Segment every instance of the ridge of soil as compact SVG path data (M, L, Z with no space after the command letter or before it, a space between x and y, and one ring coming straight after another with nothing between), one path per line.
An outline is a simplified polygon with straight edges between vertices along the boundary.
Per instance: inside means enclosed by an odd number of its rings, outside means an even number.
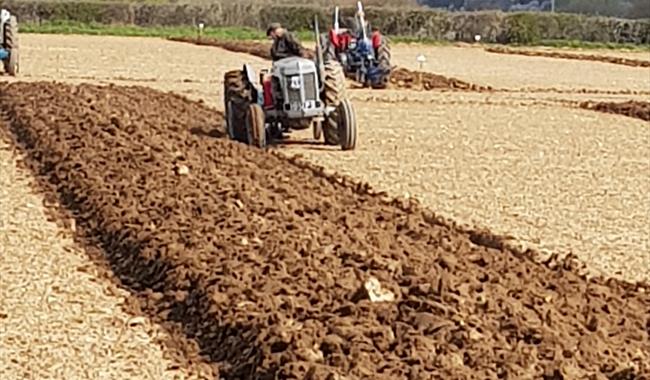
M0 108L7 116L15 141L29 156L28 163L74 216L78 232L89 244L100 245L119 280L142 300L142 307L157 319L182 331L218 369L224 379L419 379L430 378L469 379L497 378L596 379L636 378L650 370L650 287L644 283L632 284L613 279L587 278L575 259L553 256L544 263L535 262L533 253L508 248L503 240L483 231L465 231L410 202L374 193L367 184L356 183L297 159L289 159L227 140L205 137L221 130L222 115L199 103L143 87L70 85L37 82L0 84Z
M478 85L465 82L461 80L427 72L415 71L400 67L395 67L392 72L390 79L391 89L406 89L424 91L445 89L482 92L488 91L492 91L491 87ZM208 38L178 37L170 37L169 40L177 42L182 42L205 46L213 46L235 52L244 53L259 57L265 59L271 59L270 50L270 46L268 43L253 41L233 41ZM309 49L304 49L307 58L313 58L316 51Z
M579 60L594 61L622 65L636 67L650 67L650 61L629 58L617 57L603 55L583 54L563 52L541 51L515 49L500 47L486 47L485 51L492 53L503 54L521 55L535 57L542 57L566 59Z
M618 114L635 118L641 119L646 121L650 121L650 102L636 101L614 102L599 102L587 101L585 102L581 102L579 106L585 109L598 111L606 113Z

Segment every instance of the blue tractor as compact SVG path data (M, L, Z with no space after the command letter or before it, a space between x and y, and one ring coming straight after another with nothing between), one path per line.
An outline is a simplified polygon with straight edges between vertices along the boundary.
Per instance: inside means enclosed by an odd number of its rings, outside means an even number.
M334 60L339 62L343 67L346 76L367 87L378 88L385 88L389 82L391 71L391 53L388 39L377 30L372 30L365 20L362 3L357 2L358 9L354 19L348 22L347 28L339 28L339 7L335 8L334 14L333 27L328 33L321 35L321 46L323 46L325 61Z
M14 76L18 73L19 69L18 27L17 20L8 10L0 9L0 60L3 64L4 70L9 75Z

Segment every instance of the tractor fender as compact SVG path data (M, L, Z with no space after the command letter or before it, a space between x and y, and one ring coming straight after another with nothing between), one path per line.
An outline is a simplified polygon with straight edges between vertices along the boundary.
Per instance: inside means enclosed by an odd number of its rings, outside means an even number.
M256 99L256 103L263 106L264 102L263 96L264 92L263 89L258 81L255 70L248 64L244 64L243 69L243 73L246 80L252 88L254 93L254 98Z
M251 65L247 64L244 64L243 68L243 72L247 81L254 87L257 89L259 88L259 85L255 70L253 69Z

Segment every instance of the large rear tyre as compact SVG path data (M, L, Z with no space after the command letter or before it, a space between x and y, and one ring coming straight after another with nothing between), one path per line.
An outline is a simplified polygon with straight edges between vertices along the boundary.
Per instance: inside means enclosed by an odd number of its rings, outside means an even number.
M17 20L15 16L11 16L8 23L5 23L3 32L4 36L4 48L9 51L9 55L8 59L4 61L4 68L5 72L12 76L16 76L19 72L19 52L18 29Z
M266 135L265 118L263 109L258 104L254 103L248 106L248 110L246 116L246 128L248 144L260 148L264 148L267 144Z
M392 58L390 44L389 40L385 36L381 36L381 40L380 44L376 50L376 55L377 59L378 67L381 71L385 73L380 83L373 85L373 88L380 89L386 88L388 84L390 75L391 67L391 60Z
M337 60L335 46L330 42L328 34L324 33L320 37L321 49L322 47L324 62L335 61Z
M381 40L380 44L377 49L376 54L377 59L379 66L383 69L390 70L391 66L392 53L391 52L390 42L388 38L384 36L381 36Z
M343 150L352 150L356 147L357 135L357 120L355 111L351 103L348 99L344 99L339 105L338 114L339 118L338 123L340 145Z
M248 106L252 103L252 92L247 85L244 73L240 70L233 70L225 73L224 78L224 85L225 119L227 133L230 139L244 143L248 142L246 127L246 114L248 110Z
M326 117L323 126L323 132L325 144L330 145L339 145L341 140L339 134L339 128L338 124L340 119L340 103L347 97L345 83L345 78L342 67L338 62L330 61L325 64L323 102L328 107L333 107L335 110Z

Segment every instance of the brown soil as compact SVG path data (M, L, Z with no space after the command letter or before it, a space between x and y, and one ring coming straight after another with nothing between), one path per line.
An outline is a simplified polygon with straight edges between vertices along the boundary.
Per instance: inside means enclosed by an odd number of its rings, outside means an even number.
M538 57L560 58L565 59L582 60L595 61L622 65L636 67L650 67L650 61L629 58L599 55L578 54L574 53L552 51L526 50L515 49L500 47L487 47L485 50L492 53L507 54L511 54Z
M618 102L594 102L589 101L585 102L581 102L580 105L581 108L599 111L607 113L613 113L641 119L646 121L650 121L650 102L634 101Z
M13 135L29 156L28 162L75 216L77 228L89 244L100 245L117 276L141 301L154 320L183 331L219 369L221 378L347 379L494 378L637 378L650 369L650 288L609 279L586 279L575 260L552 258L544 265L534 262L532 253L509 250L500 239L482 231L465 231L405 200L390 200L362 185L302 162L205 135L221 131L221 116L198 102L140 87L73 86L39 82L0 84L0 107L7 115ZM367 290L374 282L384 290ZM377 296L387 297L383 302L371 302Z
M415 71L399 67L393 70L391 76L391 83L396 87L402 89L428 90L441 89L448 89L472 91L476 91L480 92L493 90L488 86L482 86L465 82L457 79L426 72Z
M404 68L398 67L393 69L390 80L392 89L434 90L447 89L473 91L489 91L492 89L488 86L481 86L469 83L453 78L451 78L427 72L414 71ZM271 59L270 52L270 47L268 43L251 41L236 41L220 40L208 38L170 37L171 41L191 43L198 45L213 46L231 51L250 54L265 59ZM305 49L306 57L312 58L316 52L310 49Z

